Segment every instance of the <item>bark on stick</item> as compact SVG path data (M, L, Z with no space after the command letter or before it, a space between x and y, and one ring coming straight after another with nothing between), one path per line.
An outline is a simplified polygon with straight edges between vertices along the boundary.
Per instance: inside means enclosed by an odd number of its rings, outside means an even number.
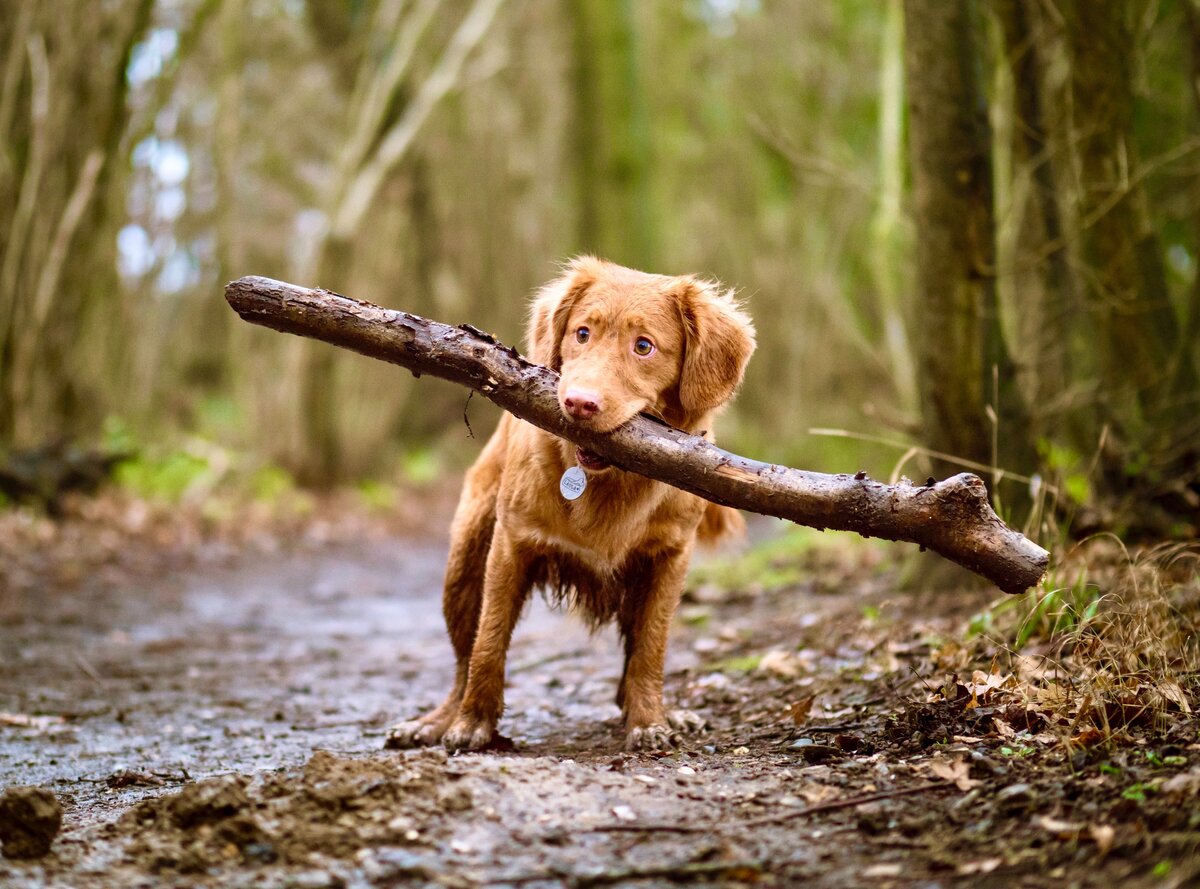
M1008 593L1020 593L1037 583L1047 569L1050 553L1005 525L992 510L983 481L967 472L930 485L884 484L859 473L830 475L759 462L724 451L704 439L640 415L611 433L597 433L572 425L561 413L557 398L558 375L469 325L454 327L400 311L386 309L327 291L306 288L262 277L245 277L226 285L226 299L245 321L281 331L317 339L407 368L416 375L429 374L475 390L519 418L603 456L616 466L672 485L717 503L781 518L814 528L852 531L868 537L916 543L980 575Z

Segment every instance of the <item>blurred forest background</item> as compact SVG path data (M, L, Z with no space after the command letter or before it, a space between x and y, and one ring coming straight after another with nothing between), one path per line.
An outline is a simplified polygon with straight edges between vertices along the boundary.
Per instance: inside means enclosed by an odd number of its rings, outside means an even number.
M14 467L37 449L64 440L132 454L122 478L151 491L203 475L233 475L262 490L436 475L462 467L479 449L463 425L465 391L338 350L240 324L221 298L225 280L256 273L329 289L520 340L526 296L568 256L587 251L650 271L707 274L739 287L759 325L760 343L742 395L723 422L721 443L752 456L820 470L923 477L971 466L987 475L1003 513L1030 528L1110 528L1159 536L1191 537L1200 523L1200 276L1200 4L1195 0L583 0L129 0L83 3L0 0L0 454L9 454L9 499L21 494ZM475 400L469 410L478 436L497 412Z

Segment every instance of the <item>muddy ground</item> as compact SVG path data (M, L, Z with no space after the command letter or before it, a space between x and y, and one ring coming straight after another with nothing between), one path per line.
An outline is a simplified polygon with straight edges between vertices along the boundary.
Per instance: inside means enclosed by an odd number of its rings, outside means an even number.
M7 589L0 632L0 786L37 785L53 790L65 807L64 826L48 857L26 861L0 857L0 886L651 886L678 883L849 886L1032 886L1193 885L1200 877L1200 740L1191 714L1158 714L1152 725L1129 724L1097 741L1093 724L1010 693L1018 669L1047 671L1046 662L1002 665L954 642L995 593L977 589L933 598L896 593L895 547L837 547L775 572L771 582L698 579L681 613L669 661L668 700L703 714L711 728L668 756L622 753L614 697L620 655L612 633L589 636L579 623L536 602L512 644L504 732L516 743L513 751L447 757L440 751L384 752L385 726L436 704L450 680L452 659L438 610L445 541L436 530L362 543L224 548L214 557L166 560L141 569L34 573Z

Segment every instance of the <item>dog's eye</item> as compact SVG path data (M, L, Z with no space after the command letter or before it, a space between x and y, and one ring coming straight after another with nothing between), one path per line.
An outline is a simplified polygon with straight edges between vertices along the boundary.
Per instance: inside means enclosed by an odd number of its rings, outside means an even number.
M576 332L576 338L579 343L587 343L590 337L590 330L585 326L580 326Z
M635 354L642 357L646 357L652 354L655 350L655 346L650 340L645 337L639 337L635 340L634 349Z

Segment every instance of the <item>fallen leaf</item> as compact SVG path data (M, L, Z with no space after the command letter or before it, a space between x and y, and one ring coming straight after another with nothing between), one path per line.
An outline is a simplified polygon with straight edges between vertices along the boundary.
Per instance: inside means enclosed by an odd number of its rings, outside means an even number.
M1172 680L1161 680L1156 683L1155 690L1165 698L1170 701L1176 704L1183 713L1190 714L1192 710L1186 694L1178 683Z
M1068 745L1085 748L1090 748L1105 741L1107 737L1107 733L1091 726L1069 739Z
M798 658L786 651L778 650L772 650L763 655L757 667L758 671L769 673L787 678L796 678L801 673L801 665Z
M1176 774L1163 783L1160 791L1167 794L1189 794L1200 791L1200 769L1193 769L1188 771Z
M792 703L789 709L790 715L794 725L799 726L803 724L807 720L815 699L815 696L809 696Z
M1084 830L1084 825L1074 822L1070 822L1046 816L1035 816L1032 820L1033 826L1043 830L1062 840L1077 840Z
M1002 863L1002 859L998 858L990 858L977 861L962 863L956 869L956 873L963 876L985 874L990 873L998 868Z
M1101 856L1106 856L1113 846L1115 836L1115 828L1109 825L1092 825L1089 829L1090 834Z
M1013 684L1014 679L1012 674L1002 675L995 673L986 673L980 670L975 670L970 682L964 684L973 698L985 698L994 690L1006 688Z
M952 762L941 760L932 761L929 765L929 771L934 775L950 782L963 791L967 791L980 784L980 781L969 777L969 765L964 759L960 758Z

